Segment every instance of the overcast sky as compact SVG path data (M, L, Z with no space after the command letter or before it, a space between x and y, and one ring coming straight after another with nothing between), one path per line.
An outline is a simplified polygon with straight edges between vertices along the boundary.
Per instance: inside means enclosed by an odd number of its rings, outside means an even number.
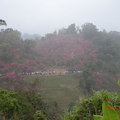
M87 22L91 22L96 25L100 30L105 29L109 31L112 30L120 31L120 0L0 0L0 18L6 20L8 26L6 27L10 27L18 30L22 32L23 33L28 33L32 34L37 33L43 35L47 33L52 32L59 29L60 28L66 27L71 24L74 23L78 26L80 26L85 23ZM0 26L1 29L4 26Z

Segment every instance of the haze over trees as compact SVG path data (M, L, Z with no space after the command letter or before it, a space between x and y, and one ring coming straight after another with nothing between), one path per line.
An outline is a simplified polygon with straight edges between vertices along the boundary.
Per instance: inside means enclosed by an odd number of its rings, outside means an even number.
M21 38L21 34L19 31L11 29L7 29L0 32L0 50L1 74L5 74L4 78L5 77L7 76L9 78L16 79L17 75L19 75L15 73L26 72L30 72L43 70L47 70L48 68L55 67L61 67L65 68L70 71L87 71L93 75L91 76L94 76L96 82L94 83L100 83L102 88L103 86L104 88L108 87L101 84L108 81L112 81L108 84L114 85L115 81L114 81L117 77L119 73L119 68L120 64L119 60L120 58L119 50L120 52L119 44L120 46L119 37L120 39L120 34L119 32L111 31L112 32L99 31L97 27L91 23L87 23L83 25L81 29L79 29L73 24L69 25L68 28L64 28L56 32L48 34L46 34L46 36L36 40L28 39L24 40ZM94 84L94 87L99 87ZM112 86L110 87L113 88Z
M21 33L17 30L13 30L12 28L8 28L0 31L0 88L6 89L10 89L10 91L4 90L0 90L0 106L2 115L1 116L7 120L13 120L18 119L27 120L28 118L31 120L35 119L36 120L42 120L53 119L51 113L42 108L44 106L44 102L40 99L40 101L36 101L41 97L39 97L38 88L36 88L37 84L33 84L35 89L31 89L27 88L27 84L24 79L24 75L22 74L38 71L46 71L51 68L63 68L67 70L71 74L78 72L78 73L73 75L79 79L79 87L83 89L85 94L89 94L89 95L93 94L93 90L101 90L118 91L119 89L117 84L117 80L120 76L120 32L114 31L106 32L105 30L101 31L92 23L87 23L82 25L81 29L74 24L69 25L67 28L59 29L61 30L51 33L47 34L42 37L34 39L28 39L22 40ZM98 111L94 111L90 110L91 114L86 117L91 117L91 120L94 118L92 116L94 112L101 113ZM71 114L69 119L64 116L63 120L79 120L76 118L72 119ZM6 25L6 22L4 20L0 20L0 25ZM73 114L78 117L76 111L73 110ZM101 99L97 96L96 100L100 100L100 106L101 104ZM83 119L84 114L80 120L88 120L85 118ZM18 90L22 90L23 94L20 91L20 97ZM28 97L23 93L28 92ZM84 100L82 104L82 110L84 105ZM8 100L5 104L4 100ZM67 113L67 117L69 117L69 113ZM80 112L78 107L77 111ZM28 91L31 90L30 94ZM11 108L13 111L10 112ZM119 96L117 100L119 101ZM20 101L23 100L23 103ZM7 106L4 105L8 104ZM31 109L27 108L30 107Z

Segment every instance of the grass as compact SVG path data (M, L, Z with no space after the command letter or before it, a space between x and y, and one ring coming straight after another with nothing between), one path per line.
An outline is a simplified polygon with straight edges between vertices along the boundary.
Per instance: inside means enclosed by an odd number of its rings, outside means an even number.
M39 81L39 85L38 85L40 89L40 92L44 99L49 102L57 102L60 108L64 108L68 106L69 104L74 102L78 100L80 96L81 98L83 95L79 87L78 88L79 82L79 78L77 78L73 75L63 75L61 76L27 76L26 79L29 80L30 83L34 81L37 78Z

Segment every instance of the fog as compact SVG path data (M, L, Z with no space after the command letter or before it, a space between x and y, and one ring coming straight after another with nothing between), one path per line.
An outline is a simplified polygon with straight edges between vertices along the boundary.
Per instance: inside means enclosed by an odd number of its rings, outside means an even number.
M119 13L120 9L120 0L0 0L0 74L0 120L99 120L120 120L120 17Z
M26 33L35 34L35 33L43 35L47 33L52 32L59 29L63 27L67 27L70 24L74 23L78 26L80 26L85 23L87 22L91 22L96 25L100 30L105 29L109 31L111 30L120 31L120 18L119 14L120 8L119 6L120 2L119 0L0 0L0 9L1 7L0 14L0 18L6 20L6 21L8 25L7 27L11 27L15 29L17 29L23 33Z

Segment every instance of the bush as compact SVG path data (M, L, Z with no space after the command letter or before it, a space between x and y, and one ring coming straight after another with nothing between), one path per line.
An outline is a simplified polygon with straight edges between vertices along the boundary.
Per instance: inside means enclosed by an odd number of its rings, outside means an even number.
M94 94L94 95L90 97L82 99L80 99L76 106L74 106L72 110L70 112L66 111L62 117L62 120L93 120L93 115L101 115L102 113L102 102L105 101L109 104L114 105L120 105L120 94L116 93L109 92L105 91L99 91L95 93Z
M34 120L47 120L46 116L45 116L41 110L39 110L35 112L34 116Z
M45 104L44 104L40 95L34 93L34 94L30 92L25 93L25 92L16 91L8 90L2 90L1 88L0 93L0 112L1 118L4 118L8 120L33 120L34 113L39 109L39 110L44 111L45 111ZM40 120L42 120L41 118Z

